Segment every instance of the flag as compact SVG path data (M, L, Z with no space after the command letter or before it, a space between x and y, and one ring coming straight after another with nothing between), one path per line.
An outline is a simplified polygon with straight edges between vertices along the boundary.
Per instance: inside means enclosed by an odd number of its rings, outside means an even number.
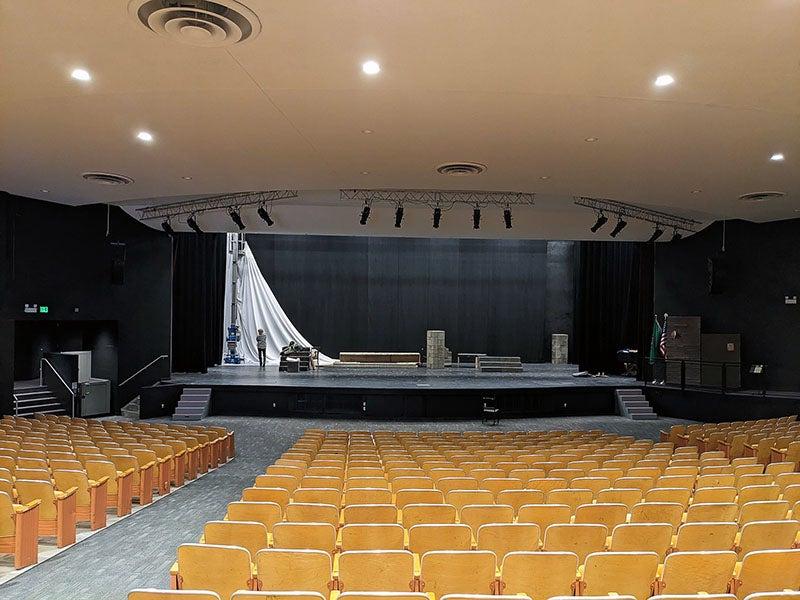
M662 331L658 321L657 316L654 316L653 330L652 332L650 352L649 358L649 362L651 365L655 363L658 356L658 351L661 338L662 334Z
M666 352L667 330L668 332L667 323L667 317L665 314L663 328L661 334L659 345L659 349L662 356L666 359Z

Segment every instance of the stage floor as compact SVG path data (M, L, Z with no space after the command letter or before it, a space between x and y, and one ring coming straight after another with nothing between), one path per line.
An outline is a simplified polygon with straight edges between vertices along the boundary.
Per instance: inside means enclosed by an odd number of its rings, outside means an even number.
M538 364L523 364L523 373L481 373L475 369L451 367L439 370L430 370L423 368L377 368L323 367L317 371L306 373L280 373L277 366L223 366L209 368L207 373L173 373L171 383L198 386L245 386L368 389L406 390L433 389L439 390L522 389L584 387L629 387L638 384L634 378L614 376L599 378L578 378L571 375L578 370L577 365L555 365L542 363Z

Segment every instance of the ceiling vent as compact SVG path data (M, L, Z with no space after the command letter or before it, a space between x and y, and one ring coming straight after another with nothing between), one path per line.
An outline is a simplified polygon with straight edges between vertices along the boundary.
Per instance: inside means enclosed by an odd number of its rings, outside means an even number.
M437 166L436 171L441 174L452 176L464 176L481 174L486 170L486 166L482 164L473 162L455 162L451 163L447 163Z
M82 176L85 180L100 184L101 185L127 185L133 183L133 179L127 176L118 174L99 172L87 172L82 174Z
M176 42L193 46L210 47L230 46L256 37L262 28L257 16L249 9L235 0L131 0L128 7L129 13L141 24L155 33Z
M781 198L785 196L785 192L773 191L763 191L761 192L754 192L741 195L739 199L745 202L752 203L758 203Z

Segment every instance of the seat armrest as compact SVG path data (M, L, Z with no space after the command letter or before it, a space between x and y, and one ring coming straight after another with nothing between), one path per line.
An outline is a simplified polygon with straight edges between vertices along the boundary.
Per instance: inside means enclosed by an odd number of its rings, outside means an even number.
M89 486L92 488L99 487L105 483L109 480L109 476L104 476L96 480L89 480Z
M41 499L36 499L32 501L23 505L18 504L14 504L14 508L15 514L22 514L34 509L41 504Z
M54 493L56 500L63 500L73 495L77 492L77 487L72 487L63 492L56 490Z

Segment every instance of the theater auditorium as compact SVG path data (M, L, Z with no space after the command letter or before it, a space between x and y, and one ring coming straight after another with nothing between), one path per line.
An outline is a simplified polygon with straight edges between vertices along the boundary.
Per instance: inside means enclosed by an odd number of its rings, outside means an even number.
M11 600L667 600L800 600L800 2L791 0L0 0L0 599Z

